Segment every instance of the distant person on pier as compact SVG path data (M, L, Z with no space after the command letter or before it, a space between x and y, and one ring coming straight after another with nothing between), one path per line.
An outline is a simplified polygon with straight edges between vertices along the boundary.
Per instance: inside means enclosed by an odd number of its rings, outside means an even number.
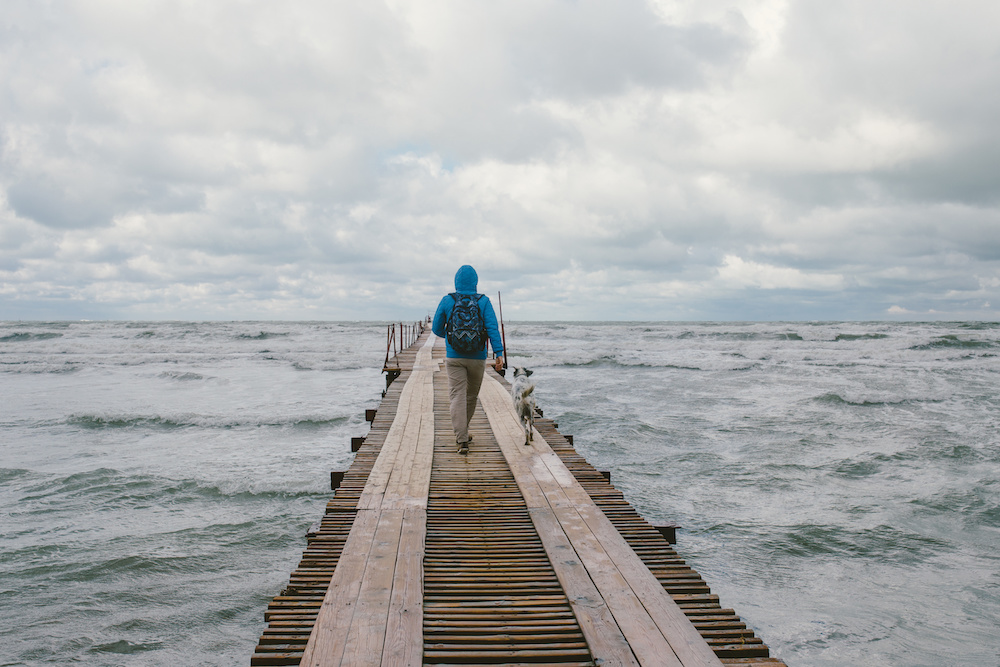
M464 265L455 274L455 292L444 296L438 306L432 322L432 332L446 341L446 369L449 381L450 413L459 453L467 454L471 438L468 429L476 404L483 378L487 356L487 341L491 344L496 358L494 365L498 372L503 368L503 346L495 312L488 297L477 293L478 275L472 266Z

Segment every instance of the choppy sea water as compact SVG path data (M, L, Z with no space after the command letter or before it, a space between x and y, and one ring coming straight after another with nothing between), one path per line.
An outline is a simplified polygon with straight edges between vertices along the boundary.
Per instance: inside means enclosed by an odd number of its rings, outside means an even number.
M540 405L596 467L611 470L613 481L647 520L680 523L678 551L789 665L1000 666L1000 325L971 323L508 323L506 335L513 362L533 368ZM323 513L331 471L348 467L350 437L365 434L364 409L377 405L384 382L379 372L386 347L384 323L292 323L6 322L0 333L0 665L248 665L269 599L280 591L302 553L305 530Z

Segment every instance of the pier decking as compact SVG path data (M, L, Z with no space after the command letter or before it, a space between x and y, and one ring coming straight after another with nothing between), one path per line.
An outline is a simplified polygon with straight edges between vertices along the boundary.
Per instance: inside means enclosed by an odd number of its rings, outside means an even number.
M704 581L680 559L661 533L643 520L601 473L588 464L549 420L537 419L534 444L526 447L503 379L488 369L470 431L475 439L467 456L457 454L449 416L443 342L428 332L395 357L400 375L387 389L366 436L318 526L309 532L307 548L285 591L274 599L265 614L266 626L250 665L564 665L624 665L704 667L723 664L783 666L731 610L723 609Z

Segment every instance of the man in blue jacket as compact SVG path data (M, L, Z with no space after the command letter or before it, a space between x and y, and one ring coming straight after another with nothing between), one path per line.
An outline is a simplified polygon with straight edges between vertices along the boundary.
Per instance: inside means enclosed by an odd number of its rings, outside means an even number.
M468 427L475 408L485 369L485 361L487 357L487 337L496 357L494 365L498 372L503 366L503 346L496 315L488 297L477 293L478 275L472 266L464 265L455 274L455 293L444 296L438 306L432 322L433 334L446 339L446 369L449 381L450 413L459 453L467 455L470 438ZM482 348L464 352L455 349L448 337L449 323L452 319L453 311L463 295L470 295L477 306L486 334L481 336Z

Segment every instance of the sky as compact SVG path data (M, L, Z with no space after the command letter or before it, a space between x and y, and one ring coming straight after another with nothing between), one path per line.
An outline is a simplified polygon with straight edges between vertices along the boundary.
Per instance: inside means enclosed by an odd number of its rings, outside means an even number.
M1000 313L1000 4L993 0L506 0L191 0L4 0L0 21L0 319L412 320L431 313L463 263L477 268L482 293L501 296L506 320L997 320Z

